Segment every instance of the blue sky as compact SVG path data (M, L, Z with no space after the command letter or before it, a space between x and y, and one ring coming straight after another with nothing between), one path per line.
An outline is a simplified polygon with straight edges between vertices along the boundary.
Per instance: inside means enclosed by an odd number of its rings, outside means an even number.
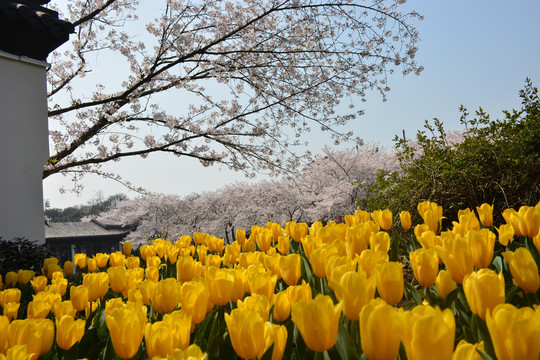
M520 107L519 91L524 86L526 77L531 78L536 87L540 86L540 1L530 0L503 1L499 0L411 0L404 5L403 10L414 9L424 15L424 21L417 23L421 38L417 60L425 69L420 76L410 75L404 77L398 70L389 79L388 102L382 102L378 94L369 94L366 103L358 102L357 107L365 109L365 114L347 126L366 141L379 143L386 147L391 147L394 136L399 135L405 130L407 137L413 137L418 129L422 129L425 120L437 117L444 122L447 129L460 129L458 108L462 103L472 115L480 106L494 118L503 118L502 111ZM127 159L113 165L109 169L119 171L124 178L153 192L185 195L195 192L211 191L233 182L245 180L242 174L214 167L204 168L196 161L190 159L182 160L174 157L154 155L145 160L139 158ZM122 192L131 197L138 195L111 180L106 180L93 176L88 176L85 181L85 189L80 197L70 193L60 194L57 189L63 185L69 186L69 180L60 175L54 175L44 181L44 198L50 200L52 206L61 208L77 204L84 204L100 190L106 196ZM322 148L327 140L317 134L312 141L313 148Z

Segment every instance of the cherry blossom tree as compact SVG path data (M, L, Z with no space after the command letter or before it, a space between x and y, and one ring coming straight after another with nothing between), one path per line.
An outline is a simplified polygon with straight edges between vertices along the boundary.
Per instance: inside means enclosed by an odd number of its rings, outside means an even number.
M56 9L77 27L70 44L50 56L51 68L48 73L51 156L44 169L43 178L59 173L73 176L76 181L89 172L122 181L119 175L102 169L104 163L132 156L144 157L158 152L198 159L205 166L220 164L252 175L259 171L277 174L299 168L303 161L310 161L310 152L306 151L307 135L313 127L329 133L328 139L336 144L343 141L362 141L349 132L341 132L339 128L363 112L349 99L358 98L364 101L367 91L380 92L383 98L388 90L387 75L397 69L405 74L421 72L422 68L414 60L419 36L412 23L421 17L415 12L402 14L398 7L404 0L378 0L367 2L352 0L261 0L213 1L176 0L141 2L134 0L74 0ZM164 105L163 94L176 98L174 106Z

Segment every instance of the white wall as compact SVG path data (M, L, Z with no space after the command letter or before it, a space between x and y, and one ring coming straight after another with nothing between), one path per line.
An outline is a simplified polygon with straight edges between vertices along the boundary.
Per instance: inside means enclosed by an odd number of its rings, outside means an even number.
M46 89L46 63L28 59L19 59L0 51L0 237L5 240L10 240L16 237L24 237L30 240L45 241L44 228L42 177L43 166L48 158L48 127Z

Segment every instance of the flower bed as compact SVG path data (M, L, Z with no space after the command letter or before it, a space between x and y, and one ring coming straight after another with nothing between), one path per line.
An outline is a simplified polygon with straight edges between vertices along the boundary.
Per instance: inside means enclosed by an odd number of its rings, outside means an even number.
M540 205L502 212L506 223L497 228L492 225L492 207L485 204L477 208L478 215L467 209L460 212L451 229L440 231L443 209L435 203L423 202L417 206L424 223L411 226L409 213L401 212L399 226L388 210L369 213L359 210L353 215L345 215L343 223L288 223L284 226L269 222L265 227L253 226L249 238L239 229L235 243L226 246L223 239L200 233L181 237L174 242L158 239L139 248L140 256L133 256L130 243L125 243L122 252L94 255L76 254L74 261L59 265L56 258L45 259L41 276L30 270L6 273L0 299L0 359L132 359L216 359L252 358L267 359L432 359L435 353L438 359L537 359L540 352L539 264L540 234Z

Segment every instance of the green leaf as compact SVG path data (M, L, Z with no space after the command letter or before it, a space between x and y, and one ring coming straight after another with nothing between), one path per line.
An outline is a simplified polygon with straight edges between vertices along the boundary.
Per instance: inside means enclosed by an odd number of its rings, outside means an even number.
M404 281L404 294L407 300L414 300L414 302L418 305L422 304L422 300L420 295L418 291L415 286L414 286L410 283L406 281Z
M349 334L345 328L342 322L339 323L337 341L336 339L335 347L342 359L360 359L360 356L357 351L357 348Z

